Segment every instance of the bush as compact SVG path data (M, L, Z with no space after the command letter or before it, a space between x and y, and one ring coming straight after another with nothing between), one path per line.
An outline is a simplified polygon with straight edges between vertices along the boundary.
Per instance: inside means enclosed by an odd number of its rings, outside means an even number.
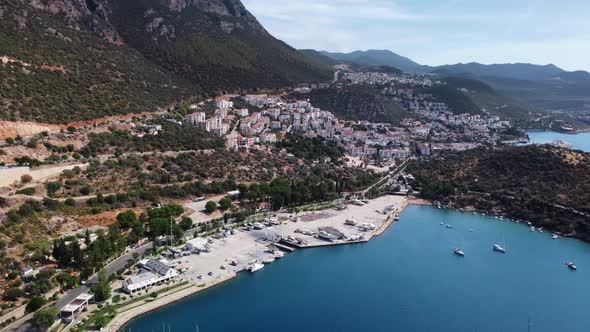
M28 187L30 188L26 188L16 191L16 194L18 194L30 196L35 194L36 193L36 189L33 187Z
M159 295L158 294L154 292L150 294L150 297L155 298Z
M121 297L120 295L116 295L112 297L112 299L113 303L117 303L121 301Z
M28 174L25 174L21 176L21 179L22 183L28 183L32 181L33 180L32 176Z

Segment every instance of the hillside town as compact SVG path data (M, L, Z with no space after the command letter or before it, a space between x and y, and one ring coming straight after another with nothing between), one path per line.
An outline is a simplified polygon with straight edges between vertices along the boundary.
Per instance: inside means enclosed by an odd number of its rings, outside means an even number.
M198 110L185 116L184 122L225 138L229 149L257 149L277 142L290 133L298 134L310 138L318 137L336 142L352 157L365 157L377 160L404 159L429 155L433 152L444 150L458 151L475 148L483 144L495 144L502 140L501 132L511 127L510 122L489 114L453 114L446 103L435 100L431 95L418 93L407 85L422 85L435 84L427 77L405 79L391 74L385 74L389 83L393 80L403 83L403 87L389 86L382 92L395 96L395 101L412 113L414 117L402 120L399 125L388 123L375 123L367 121L352 121L336 117L333 113L315 107L307 100L290 100L287 94L273 95L254 95L218 97L215 101L215 111L209 116L196 105L191 105L191 109ZM357 80L371 80L381 76L376 73L352 73ZM234 101L236 97L256 111L251 111L247 108L234 108Z

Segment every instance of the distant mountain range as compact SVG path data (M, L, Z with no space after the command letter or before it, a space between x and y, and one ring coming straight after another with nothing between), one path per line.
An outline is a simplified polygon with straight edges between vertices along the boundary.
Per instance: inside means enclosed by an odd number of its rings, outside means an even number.
M349 53L333 53L324 51L320 51L319 53L330 58L338 61L349 62L365 65L374 66L383 66L381 65L395 67L405 72L410 72L419 71L422 66L406 57L401 56L388 50L370 50L366 51L356 51Z
M590 104L590 73L583 71L566 71L552 64L540 65L525 63L498 64L462 63L450 65L434 66L422 65L408 58L387 50L356 51L349 53L335 53L323 51L305 50L306 54L328 65L335 65L334 61L342 63L351 63L365 65L384 65L398 68L406 72L422 72L435 73L445 77L453 76L479 80L485 82L498 92L528 102L532 105L542 108L578 109ZM325 57L329 57L329 61L324 61Z

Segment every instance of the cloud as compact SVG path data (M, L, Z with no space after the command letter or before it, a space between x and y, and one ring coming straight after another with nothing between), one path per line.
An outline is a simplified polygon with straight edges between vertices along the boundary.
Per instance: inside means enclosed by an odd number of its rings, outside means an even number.
M242 0L246 6L272 34L297 48L312 48L322 50L349 52L358 49L388 49L426 64L452 63L473 61L504 62L549 62L572 69L590 69L590 63L585 59L590 43L590 23L586 13L590 12L590 0L572 0L565 2L552 2L540 0L496 0L492 1L474 0L248 0Z

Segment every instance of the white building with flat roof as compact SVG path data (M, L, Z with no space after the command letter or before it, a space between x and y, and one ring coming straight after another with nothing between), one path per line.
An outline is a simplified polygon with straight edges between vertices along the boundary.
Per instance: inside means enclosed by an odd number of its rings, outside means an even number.
M178 271L158 260L154 259L145 259L139 262L142 270L139 274L124 281L122 287L125 292L130 293L146 289L151 287L173 279L179 275Z
M64 322L69 323L71 322L87 307L89 302L94 296L93 294L84 293L81 294L61 309L60 310L59 316Z

